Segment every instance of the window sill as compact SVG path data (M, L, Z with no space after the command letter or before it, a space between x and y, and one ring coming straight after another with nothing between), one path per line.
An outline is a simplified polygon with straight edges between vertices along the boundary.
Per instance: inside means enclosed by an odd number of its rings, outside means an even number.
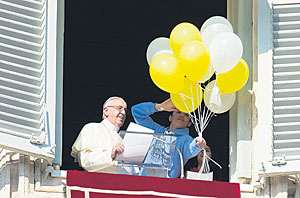
M59 178L66 179L67 173L67 171L65 170L53 170L51 173L51 177L55 178Z

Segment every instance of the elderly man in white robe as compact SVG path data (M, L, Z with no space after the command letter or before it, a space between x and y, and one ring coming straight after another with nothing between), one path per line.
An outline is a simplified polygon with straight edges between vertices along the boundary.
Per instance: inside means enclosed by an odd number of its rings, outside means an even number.
M72 155L75 159L75 162L79 162L79 165L86 170L92 172L96 172L117 173L117 165L114 159L118 153L122 153L124 150L124 146L121 142L122 140L118 133L119 129L123 124L126 118L127 106L126 102L122 98L118 97L111 97L107 99L103 106L103 120L99 123L89 123L84 126L72 147L71 157Z

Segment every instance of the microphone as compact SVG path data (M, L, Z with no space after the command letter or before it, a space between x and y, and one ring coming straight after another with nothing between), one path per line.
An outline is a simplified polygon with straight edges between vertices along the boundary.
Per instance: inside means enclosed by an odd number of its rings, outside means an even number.
M153 136L153 138L164 143L173 147L178 151L180 157L181 167L181 173L180 178L183 179L184 177L184 172L183 159L182 154L177 146L170 143L166 141L159 138Z

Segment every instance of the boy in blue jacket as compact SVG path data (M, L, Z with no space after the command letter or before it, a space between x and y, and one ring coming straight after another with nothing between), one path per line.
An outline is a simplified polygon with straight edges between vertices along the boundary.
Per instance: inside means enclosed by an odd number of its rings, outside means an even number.
M146 102L135 105L132 108L132 114L137 124L138 124L151 129L155 131L155 133L170 134L176 135L176 145L182 153L183 159L183 165L191 158L195 156L206 146L206 142L204 138L197 137L193 139L189 134L189 128L192 124L188 114L182 112L177 109L173 104L170 98L165 101L161 103ZM151 115L159 111L163 111L174 112L169 116L170 126L166 127L160 125L152 120ZM175 150L173 161L173 164L169 173L169 177L174 178L178 178L180 175L181 166L179 153Z

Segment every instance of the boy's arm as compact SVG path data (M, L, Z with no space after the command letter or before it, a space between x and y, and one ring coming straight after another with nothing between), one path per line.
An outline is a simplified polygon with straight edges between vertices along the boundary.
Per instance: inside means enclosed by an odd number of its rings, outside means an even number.
M155 122L154 122L150 116L156 112L157 112L157 109L155 108L155 104L151 102L145 102L133 106L131 109L133 117L134 118L136 123L145 127L152 129L157 133L164 133L167 129L166 127L162 126Z

